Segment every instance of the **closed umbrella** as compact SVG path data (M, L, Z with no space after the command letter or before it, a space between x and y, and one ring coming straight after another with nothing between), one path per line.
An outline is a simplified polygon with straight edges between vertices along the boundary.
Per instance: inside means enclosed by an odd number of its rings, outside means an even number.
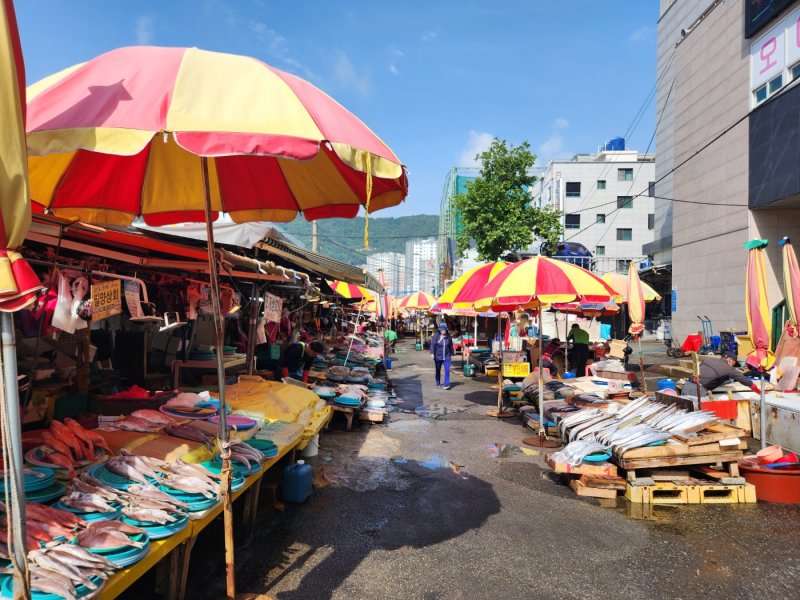
M496 311L524 309L541 311L551 304L572 302L579 299L589 302L608 302L618 297L615 291L604 281L595 274L568 262L537 256L508 266L495 276L485 287L481 298L475 302L475 307L480 310L492 309ZM542 375L542 329L540 323L539 332L539 413L541 421L539 438L530 440L533 445L548 446L552 447L559 444L546 438L546 421L543 408L544 385ZM498 405L498 412L502 410L502 406Z
M770 350L771 330L770 308L767 296L767 288L764 255L764 250L767 246L767 240L751 240L743 245L748 251L746 282L746 312L749 334L755 349L747 356L746 363L759 370L761 377L760 423L762 449L766 445L767 415L765 395L765 371L771 367L775 357Z
M645 295L643 289L643 285L639 277L634 261L630 261L627 282L627 288L626 293L627 299L628 315L631 322L628 331L638 343L639 351L639 362L640 370L644 392L647 393L647 385L644 370L640 336L644 329L645 301Z
M29 598L30 594L27 564L24 486L22 462L21 427L13 317L10 313L32 303L41 285L30 267L15 250L22 243L30 225L29 187L27 174L25 128L26 107L25 98L25 72L13 2L9 0L1 0L0 5L0 312L0 336L2 340L2 368L0 372L0 410L2 414L2 460L6 470L5 489L6 518L8 531L9 554L14 570L13 594L15 598Z
M305 80L273 68L256 59L189 48L137 47L119 48L44 79L28 88L28 136L31 197L37 207L64 217L104 224L128 225L139 215L151 226L198 220L206 223L214 315L218 380L224 383L222 318L211 221L221 212L227 212L234 221L289 221L302 212L306 220L335 217L354 217L363 206L367 213L400 203L408 192L405 168L388 147L351 113ZM235 595L229 463L224 384L220 386L220 436L223 446L223 483L228 597Z
M783 279L784 295L786 306L789 312L789 326L787 330L792 337L797 337L799 332L798 325L798 310L800 310L800 270L795 252L789 238L785 237L778 244L782 246L783 264Z

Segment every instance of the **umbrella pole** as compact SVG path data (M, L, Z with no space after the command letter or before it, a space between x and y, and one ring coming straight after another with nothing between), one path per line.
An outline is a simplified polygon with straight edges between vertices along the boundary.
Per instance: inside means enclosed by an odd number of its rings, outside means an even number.
M219 389L220 442L222 463L221 476L221 492L223 504L225 557L226 567L226 595L228 599L233 600L235 596L235 579L232 501L230 492L231 476L231 461L226 418L224 351L224 325L221 313L219 285L214 240L209 178L207 157L201 157L205 194L205 213L209 267L215 336L215 348Z
M568 322L569 314L565 312L565 335L564 339L565 345L564 358L565 356L565 366L564 370L566 373L569 369L569 362L568 358L569 348L569 344L567 340L567 337L569 333L569 324ZM582 375L576 372L576 377L580 377Z
M648 395L648 391L646 379L644 371L643 360L641 345L641 340L640 336L637 336L638 347L639 351L639 361L640 371L644 393Z
M544 402L543 397L544 393L543 368L543 358L542 354L543 348L542 325L541 306L539 310L538 335L539 350L538 367L538 386L539 396L538 400L539 406L539 433L537 437L530 437L522 439L524 444L537 447L548 448L554 448L561 445L558 441L547 439L546 425L546 421L544 413Z
M350 343L348 349L348 350L343 366L346 366L348 360L351 353L352 347L355 337L355 335L361 315L363 304L360 303L355 324L355 329L350 339Z
M14 324L12 314L4 311L0 316L0 335L2 339L2 384L0 401L3 405L0 409L2 413L3 461L8 477L8 486L5 499L7 506L7 526L10 531L9 549L14 569L14 598L30 598L26 540L26 525L21 432L21 423L19 393L17 382L17 367Z
M762 449L767 448L767 411L765 393L765 372L763 368L761 368L760 393L760 429L761 445Z
M502 329L502 316L498 320L498 336L500 336L500 367L498 371L498 404L497 409L498 417L503 411L503 379L504 357L504 345L501 331Z

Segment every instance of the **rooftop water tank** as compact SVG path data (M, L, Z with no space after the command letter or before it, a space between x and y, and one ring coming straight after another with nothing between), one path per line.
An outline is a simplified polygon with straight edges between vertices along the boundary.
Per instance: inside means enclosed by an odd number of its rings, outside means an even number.
M625 151L625 139L622 137L616 137L606 142L605 147L605 151Z

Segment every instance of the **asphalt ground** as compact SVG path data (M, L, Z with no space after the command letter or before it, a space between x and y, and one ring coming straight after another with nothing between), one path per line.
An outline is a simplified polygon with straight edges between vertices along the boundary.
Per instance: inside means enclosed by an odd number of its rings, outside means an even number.
M452 365L453 389L434 388L433 365L427 352L416 352L412 343L401 344L390 376L396 385L399 404L387 425L362 425L348 433L337 418L321 437L319 455L311 460L319 486L305 505L274 504L269 493L262 493L262 509L249 543L239 534L236 555L238 592L243 596L296 600L334 598L362 599L663 598L798 598L800 507L771 504L642 507L625 502L579 498L545 466L538 450L523 449L522 438L531 434L518 418L497 421L484 413L497 402L489 378L464 378L457 358ZM222 528L221 521L213 523L195 545L187 599L224 597ZM425 405L429 417L421 417L413 409ZM133 590L125 596L144 597Z

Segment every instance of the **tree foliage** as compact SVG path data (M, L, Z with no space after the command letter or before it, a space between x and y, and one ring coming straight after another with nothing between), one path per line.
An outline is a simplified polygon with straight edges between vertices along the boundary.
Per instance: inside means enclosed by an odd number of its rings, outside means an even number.
M468 185L466 193L455 196L454 203L463 226L457 233L457 247L462 257L474 241L480 260L498 260L502 254L510 250L524 250L531 244L535 236L552 245L558 242L561 233L560 214L552 208L539 209L531 206L531 196L529 190L537 178L529 173L536 160L527 141L517 146L495 138L489 148L475 157L481 162L480 175Z

